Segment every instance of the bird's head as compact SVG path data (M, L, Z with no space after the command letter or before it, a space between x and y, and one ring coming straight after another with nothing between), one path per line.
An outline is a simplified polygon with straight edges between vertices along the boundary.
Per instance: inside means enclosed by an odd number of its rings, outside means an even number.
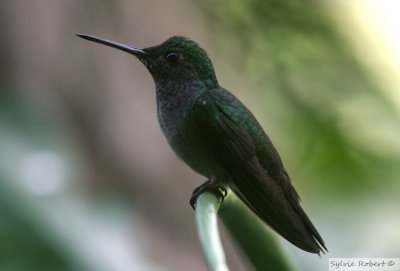
M217 87L218 84L212 63L206 52L195 42L183 36L174 36L159 45L142 49L87 35L77 35L88 40L106 45L132 54L138 58L148 69L156 83L161 81L174 82L178 83L185 81L202 81L210 88Z

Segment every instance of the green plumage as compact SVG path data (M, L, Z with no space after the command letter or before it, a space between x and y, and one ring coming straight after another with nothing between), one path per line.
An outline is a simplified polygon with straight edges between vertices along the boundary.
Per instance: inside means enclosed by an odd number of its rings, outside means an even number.
M211 61L204 50L191 40L178 36L169 39L160 45L143 49L139 49L90 36L79 35L83 38L123 50L136 56L147 67L155 82L156 88L158 119L162 130L170 145L177 155L194 170L210 180L196 190L195 196L204 190L219 186L228 187L238 195L252 211L284 238L305 251L316 253L326 250L323 240L301 207L298 196L276 150L268 137L253 115L237 98L219 85Z

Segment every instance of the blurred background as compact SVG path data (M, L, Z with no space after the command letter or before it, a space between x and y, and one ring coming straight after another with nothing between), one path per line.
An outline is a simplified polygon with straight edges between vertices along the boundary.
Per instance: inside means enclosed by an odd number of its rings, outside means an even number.
M0 194L0 271L61 270L99 271L158 270L206 270L195 229L194 213L188 203L193 189L204 181L174 156L162 135L157 123L154 85L152 79L141 63L125 53L79 39L75 34L86 33L141 47L153 46L176 34L187 35L208 51L213 60L220 83L241 99L254 113L273 140L302 198L303 206L326 241L330 253L319 258L298 249L279 237L289 260L300 270L327 270L328 257L398 257L400 252L399 190L400 186L400 20L400 4L395 0L331 1L227 0L186 1L182 0L114 1L90 1L2 0L0 4ZM231 270L248 270L248 264L225 232L224 241Z

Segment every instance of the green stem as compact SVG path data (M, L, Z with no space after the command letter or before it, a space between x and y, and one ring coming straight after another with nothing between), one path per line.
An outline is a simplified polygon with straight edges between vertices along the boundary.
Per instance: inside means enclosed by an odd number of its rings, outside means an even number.
M233 238L247 257L255 270L268 270L291 271L296 270L286 257L275 237L267 228L267 227L234 193L229 192L221 206L219 197L209 192L205 192L198 197L196 204L196 219L200 240L209 271L225 271L229 270L227 264L218 229L217 220L217 215L220 207L219 215L225 225Z
M220 200L217 196L213 194L208 192L204 192L197 198L196 205L196 219L200 241L202 246L204 256L209 270L212 271L229 271L226 261L225 255L219 234L217 222L217 216L218 210L220 206Z

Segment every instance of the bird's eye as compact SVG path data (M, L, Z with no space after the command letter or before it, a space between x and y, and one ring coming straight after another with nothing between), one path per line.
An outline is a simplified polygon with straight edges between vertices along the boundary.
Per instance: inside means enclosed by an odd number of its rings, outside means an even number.
M165 54L165 58L168 62L172 63L177 62L180 58L180 54L179 54L175 52L169 52Z

